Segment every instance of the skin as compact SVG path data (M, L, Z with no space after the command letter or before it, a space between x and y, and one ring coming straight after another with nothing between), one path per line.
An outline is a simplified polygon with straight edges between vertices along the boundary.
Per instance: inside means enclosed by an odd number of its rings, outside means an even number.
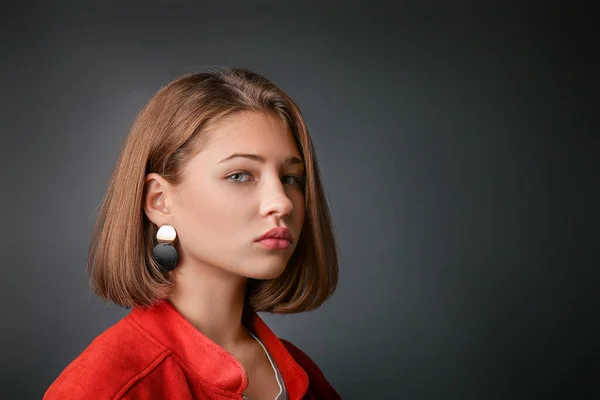
M238 359L247 372L249 384L244 393L250 400L273 399L279 391L273 370L262 348L248 333L241 322L247 278L274 279L283 272L295 248L303 226L304 216L304 197L301 178L305 175L303 163L286 163L284 159L301 158L293 137L283 120L274 113L247 112L225 118L209 130L210 139L206 147L192 158L185 167L181 184L175 188L158 174L152 173L145 176L146 196L144 200L144 209L148 219L158 226L167 224L173 226L178 234L175 244L179 254L179 261L174 273L174 288L169 298L174 307L199 330ZM255 240L273 227L288 227L294 239L286 250L270 250ZM237 153L260 155L263 161L240 157L223 160Z

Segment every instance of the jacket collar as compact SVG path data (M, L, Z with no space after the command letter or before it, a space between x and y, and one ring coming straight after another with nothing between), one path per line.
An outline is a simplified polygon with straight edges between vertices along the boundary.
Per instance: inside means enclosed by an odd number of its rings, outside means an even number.
M205 385L209 385L225 391L233 392L241 395L248 384L247 373L241 364L228 352L198 330L188 321L166 300L161 300L149 308L135 307L127 317L134 321L144 330L163 346L169 349L198 375ZM289 400L297 400L303 397L308 387L308 376L301 366L294 360L283 344L254 310L246 307L243 318L244 325L262 341L279 369L287 389Z

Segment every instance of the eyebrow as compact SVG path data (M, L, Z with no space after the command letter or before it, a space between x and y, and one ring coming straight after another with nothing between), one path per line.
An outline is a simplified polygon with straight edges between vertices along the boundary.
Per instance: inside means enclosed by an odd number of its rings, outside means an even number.
M263 163L267 162L266 161L265 157L256 154L240 153L235 153L218 162L218 163L222 163L236 158L244 158L249 159ZM283 158L283 162L282 160L283 165L292 165L303 164L303 162L300 158L293 156L287 156Z

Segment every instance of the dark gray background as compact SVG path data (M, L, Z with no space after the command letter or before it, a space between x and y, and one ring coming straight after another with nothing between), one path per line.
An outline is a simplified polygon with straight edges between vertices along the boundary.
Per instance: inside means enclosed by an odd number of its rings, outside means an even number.
M592 398L600 393L598 301L599 200L600 142L597 127L597 18L572 3L514 2L510 5L427 2L417 7L403 3L248 2L228 0L221 5L177 2L99 2L84 6L74 2L3 3L0 31L1 66L2 246L0 387L4 398L38 398L68 363L97 335L127 313L123 309L105 305L89 294L85 265L94 212L102 197L122 141L137 112L158 88L180 74L213 65L236 65L258 70L288 92L301 106L313 135L342 250L338 293L318 311L296 316L264 316L275 332L299 345L316 361L344 399L481 399L546 398L559 394L568 398Z

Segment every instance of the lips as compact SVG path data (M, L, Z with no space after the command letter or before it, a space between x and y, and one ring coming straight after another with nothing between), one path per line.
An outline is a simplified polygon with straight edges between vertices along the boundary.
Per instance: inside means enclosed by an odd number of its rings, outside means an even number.
M291 233L288 228L282 227L277 227L270 230L257 239L255 241L261 241L273 239L280 240L284 240L289 242L293 242L293 237Z

